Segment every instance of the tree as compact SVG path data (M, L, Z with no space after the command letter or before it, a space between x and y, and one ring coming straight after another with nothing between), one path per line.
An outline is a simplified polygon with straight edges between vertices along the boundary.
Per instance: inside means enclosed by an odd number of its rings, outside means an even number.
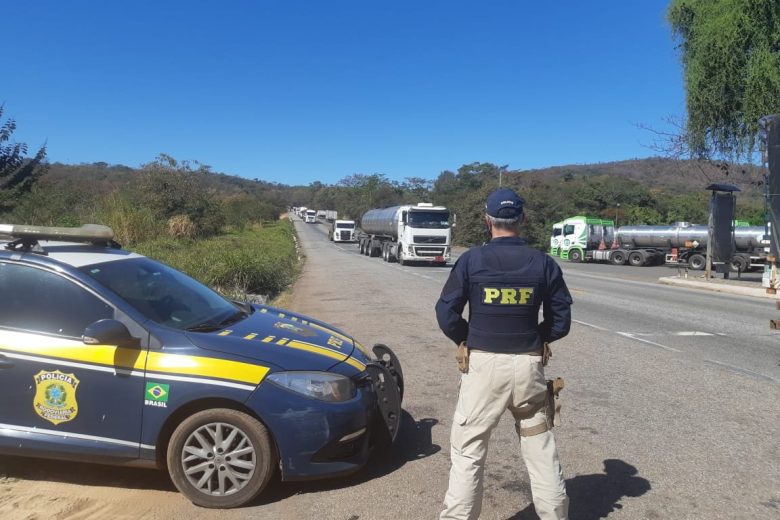
M221 199L211 190L204 189L201 185L210 168L195 161L178 161L167 154L159 154L155 160L141 166L141 181L139 185L142 195L142 200L158 215L167 220L184 214L193 223L196 236L207 236L219 233L225 223L225 214Z
M672 0L667 13L674 36L678 39L686 86L687 119L683 139L692 156L702 158L717 155L734 160L749 158L756 149L759 117L780 111L780 2L776 0Z
M23 143L11 143L10 139L16 128L16 121L10 118L0 125L0 213L10 211L18 202L21 195L29 192L35 182L46 170L46 166L44 162L46 155L45 145L40 148L32 159L26 157L28 149L27 145ZM0 104L0 122L2 119L4 106Z

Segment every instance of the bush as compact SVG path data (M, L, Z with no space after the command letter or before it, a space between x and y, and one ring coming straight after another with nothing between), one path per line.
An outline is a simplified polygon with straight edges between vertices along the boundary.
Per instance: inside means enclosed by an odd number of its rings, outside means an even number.
M172 238L193 238L196 234L195 226L187 215L176 215L168 219L167 226L168 236Z
M206 239L160 239L140 244L134 249L140 253L165 263L214 288L228 297L243 299L248 294L260 294L272 297L278 294L294 281L299 267L293 238L294 230L291 222L282 220L261 228L257 227L238 233Z

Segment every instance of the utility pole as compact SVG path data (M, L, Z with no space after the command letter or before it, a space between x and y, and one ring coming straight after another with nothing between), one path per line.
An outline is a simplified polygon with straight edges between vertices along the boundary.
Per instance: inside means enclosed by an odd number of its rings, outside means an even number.
M766 238L769 242L770 248L764 275L766 293L775 294L780 286L780 280L778 276L778 261L780 257L780 113L763 117L759 122L761 130L762 162L767 165L768 172L765 185L766 229Z

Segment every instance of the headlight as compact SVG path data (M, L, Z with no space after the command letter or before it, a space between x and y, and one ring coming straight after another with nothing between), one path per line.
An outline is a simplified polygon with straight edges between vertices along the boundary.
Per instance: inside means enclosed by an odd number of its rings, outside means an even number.
M337 402L349 400L355 396L356 389L352 380L342 375L326 372L277 372L267 376L270 381L289 390L302 395L326 401Z

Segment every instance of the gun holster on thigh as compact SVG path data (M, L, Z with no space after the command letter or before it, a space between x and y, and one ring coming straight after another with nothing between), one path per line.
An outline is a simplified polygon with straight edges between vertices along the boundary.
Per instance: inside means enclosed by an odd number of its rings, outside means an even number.
M553 380L547 380L547 396L545 410L548 428L550 429L555 426L560 426L561 424L560 412L561 408L561 402L560 391L565 387L563 378L558 377Z

